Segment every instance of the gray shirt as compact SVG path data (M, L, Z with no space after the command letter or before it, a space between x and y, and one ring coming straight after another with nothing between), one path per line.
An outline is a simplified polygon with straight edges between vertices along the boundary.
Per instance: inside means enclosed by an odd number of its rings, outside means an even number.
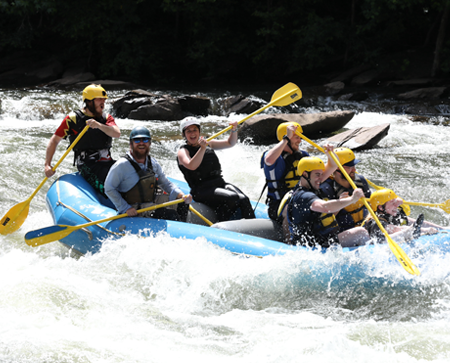
M126 158L121 157L111 168L105 180L105 193L113 203L120 214L125 213L131 206L123 198L121 194L128 191L138 183L139 177L131 163ZM151 158L152 168L158 180L157 185L169 194L169 199L173 200L177 198L178 194L183 193L181 190L166 177L159 163L152 157ZM138 163L142 170L147 167L147 158L144 165L143 163ZM136 161L128 151L127 153L132 159Z

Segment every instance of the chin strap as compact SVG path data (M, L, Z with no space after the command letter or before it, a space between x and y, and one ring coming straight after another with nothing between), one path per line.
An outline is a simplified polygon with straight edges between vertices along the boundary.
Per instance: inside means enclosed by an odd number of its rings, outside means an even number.
M287 144L290 149L292 152L293 153L295 153L295 149L294 151L293 148L292 148L290 139L288 139L288 143Z
M310 176L311 172L307 172L308 176L308 178L305 178L302 174L301 178L303 178L307 181L309 186L312 191L316 191L315 190L310 182Z

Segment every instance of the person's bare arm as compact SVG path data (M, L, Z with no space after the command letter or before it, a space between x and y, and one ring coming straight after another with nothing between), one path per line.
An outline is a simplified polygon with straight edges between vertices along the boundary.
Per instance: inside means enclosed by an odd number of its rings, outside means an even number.
M321 213L335 213L339 211L349 205L355 203L360 199L364 197L364 194L362 190L358 188L354 192L352 196L331 200L326 201L322 199L318 199L313 202L310 208L313 211Z
M183 148L179 150L177 154L180 164L190 170L196 170L200 165L203 159L205 152L207 144L206 145L206 141L202 136L199 140L200 147L196 154L191 158L187 150Z
M90 128L94 129L98 129L105 133L107 135L113 138L119 138L121 134L120 131L119 127L117 125L111 126L106 125L99 122L93 119L91 119L86 121L86 123Z
M55 173L51 164L54 155L58 145L62 139L62 138L54 134L50 139L47 146L46 152L45 167L44 172L47 178L48 178L54 175Z

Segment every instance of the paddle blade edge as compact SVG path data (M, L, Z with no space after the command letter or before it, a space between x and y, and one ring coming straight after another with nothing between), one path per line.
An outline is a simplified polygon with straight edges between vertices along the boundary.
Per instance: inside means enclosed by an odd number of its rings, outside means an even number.
M12 233L16 231L21 227L28 215L29 209L29 203L25 202L22 202L11 208L0 221L0 234L5 235Z
M69 226L59 225L47 227L40 229L31 231L25 234L25 241L30 247L35 247L61 239L71 233Z

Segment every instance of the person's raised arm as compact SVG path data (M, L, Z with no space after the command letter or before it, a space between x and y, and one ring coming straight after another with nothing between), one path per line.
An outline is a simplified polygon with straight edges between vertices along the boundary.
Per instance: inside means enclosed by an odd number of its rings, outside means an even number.
M284 149L288 143L290 139L294 134L297 128L297 126L293 125L289 125L287 128L287 138L289 139L284 138L275 145L272 149L267 152L264 161L267 166L270 166L274 164L282 153Z
M209 146L214 149L218 150L219 149L224 149L232 147L237 143L237 136L238 128L237 130L238 122L234 121L229 123L231 127L232 125L232 129L228 138L229 139L223 140L218 140L214 139L210 141L209 142Z
M324 172L321 178L321 183L328 179L333 173L337 168L337 166L333 159L330 155L330 152L334 152L334 148L331 144L326 144L324 148L325 152L327 156L327 163L326 163Z

